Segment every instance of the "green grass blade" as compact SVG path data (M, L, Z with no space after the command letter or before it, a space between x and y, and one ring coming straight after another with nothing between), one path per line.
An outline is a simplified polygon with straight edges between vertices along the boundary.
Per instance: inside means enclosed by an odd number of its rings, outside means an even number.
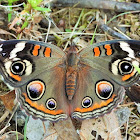
M52 10L49 8L37 7L34 8L34 9L39 11L46 12L50 12Z
M108 21L107 24L108 24L116 18L120 16L124 16L123 15L131 13L130 11L128 12L122 13L116 16L115 16Z
M8 7L10 12L9 14L8 12L8 22L12 21L11 20L12 14L12 7ZM12 6L12 3L8 3L8 6Z
M26 136L27 128L27 124L29 117L30 116L27 116L25 121L24 130L24 140L26 140Z
M133 65L138 72L140 75L140 68L138 66L134 65Z
M84 11L84 9L82 9L82 11L78 19L77 23L76 23L72 32L69 39L71 39L79 23L83 15Z
M98 25L96 25L93 36L92 37L90 44L92 45L95 37L95 35Z

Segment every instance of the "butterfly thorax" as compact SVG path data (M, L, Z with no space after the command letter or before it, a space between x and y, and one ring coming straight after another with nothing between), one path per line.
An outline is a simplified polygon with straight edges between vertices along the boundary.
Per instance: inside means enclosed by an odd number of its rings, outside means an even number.
M67 69L66 70L66 94L68 98L68 100L72 100L73 97L76 91L76 86L77 80L76 82L77 77L77 73L79 60L79 55L76 50L76 47L73 46L71 47L70 48L67 55L66 64Z

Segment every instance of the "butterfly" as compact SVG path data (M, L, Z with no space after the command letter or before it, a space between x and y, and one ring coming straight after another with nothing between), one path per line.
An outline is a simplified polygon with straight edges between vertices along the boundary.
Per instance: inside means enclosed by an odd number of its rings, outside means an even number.
M68 51L64 52L58 47L52 44L34 41L24 40L10 40L0 42L0 72L3 77L5 82L12 86L16 89L17 98L21 106L26 112L28 114L33 116L34 119L39 118L42 120L48 120L54 122L59 120L68 118L70 116L73 118L82 119L86 119L101 116L112 111L121 101L125 92L124 87L128 87L133 84L139 80L139 74L138 70L140 66L140 41L134 40L115 40L102 42L88 46L79 52L75 46L71 46Z

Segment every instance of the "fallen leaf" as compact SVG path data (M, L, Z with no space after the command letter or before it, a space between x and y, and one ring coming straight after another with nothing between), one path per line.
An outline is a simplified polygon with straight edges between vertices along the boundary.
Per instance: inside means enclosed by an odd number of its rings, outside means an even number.
M0 95L0 99L4 102L3 103L6 108L7 109L11 111L12 111L12 108L13 110L15 103L14 105L14 101L16 97L15 90L11 91L6 94L2 95Z

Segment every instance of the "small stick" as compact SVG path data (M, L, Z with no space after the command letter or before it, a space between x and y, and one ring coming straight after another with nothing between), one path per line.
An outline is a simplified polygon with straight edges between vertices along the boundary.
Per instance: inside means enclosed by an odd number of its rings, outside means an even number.
M98 23L99 27L105 32L106 32L110 35L114 37L116 37L120 39L125 39L123 40L128 39L128 37L123 35L123 34L120 33L115 31L109 27L105 24L102 23L105 23L101 20L99 20Z
M0 119L0 123L5 120L7 116L8 116L10 112L7 110L6 110Z
M75 7L80 8L85 8L100 9L112 10L117 12L121 12L132 11L140 10L140 4L136 3L128 2L119 2L115 1L99 0L55 0L51 2L51 5L54 7L72 7L77 4L77 6Z

